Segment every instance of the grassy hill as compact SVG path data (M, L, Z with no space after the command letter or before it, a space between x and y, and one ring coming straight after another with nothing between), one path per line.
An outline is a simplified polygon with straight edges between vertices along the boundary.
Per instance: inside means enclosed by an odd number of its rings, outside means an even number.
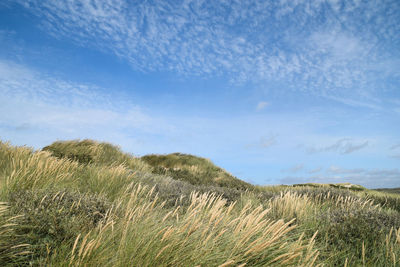
M165 155L148 155L141 158L144 161L153 167L153 173L170 176L174 179L188 182L195 185L213 185L241 190L254 189L254 186L235 177L219 167L215 166L210 160L192 155L177 153Z
M321 187L327 187L343 189L348 189L354 191L362 191L366 190L366 188L362 186L354 184L348 183L342 183L330 184L312 183L307 183L303 184L294 184L291 186L296 187L312 187L316 188Z
M88 140L56 142L38 151L25 147L16 147L0 141L0 266L246 266L400 266L400 195L372 190L352 185L320 185L312 184L291 186L255 187L239 180L205 159L185 154L151 155L140 158L124 153L117 147L110 144Z
M381 189L374 189L377 191L391 193L395 193L400 194L400 188L383 188Z
M66 158L80 163L107 166L112 166L123 165L129 168L142 171L151 171L151 168L139 158L133 156L122 152L120 148L111 144L102 142L98 142L86 139L86 140L59 141L55 142L50 145L43 148L42 150L50 152L54 156L58 158Z

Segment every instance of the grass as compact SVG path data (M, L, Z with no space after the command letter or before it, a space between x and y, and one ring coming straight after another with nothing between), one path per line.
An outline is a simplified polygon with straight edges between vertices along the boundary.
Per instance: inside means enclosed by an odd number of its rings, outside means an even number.
M43 148L43 151L48 151L54 156L60 158L67 158L85 164L93 164L103 166L112 166L123 165L130 169L144 171L151 171L151 167L139 158L122 152L119 147L107 143L84 139L86 140L58 141L50 145Z
M306 184L308 185L256 187L241 181L205 159L185 154L153 155L138 158L122 152L117 146L88 140L79 141L57 142L38 152L26 147L15 147L0 141L0 266L253 266L400 266L400 195L375 191L356 186Z
M224 170L214 165L210 160L186 154L176 153L165 155L148 155L140 158L153 167L153 173L169 176L174 179L188 182L195 185L214 185L222 187L238 189L239 190L254 190L254 186L238 179Z

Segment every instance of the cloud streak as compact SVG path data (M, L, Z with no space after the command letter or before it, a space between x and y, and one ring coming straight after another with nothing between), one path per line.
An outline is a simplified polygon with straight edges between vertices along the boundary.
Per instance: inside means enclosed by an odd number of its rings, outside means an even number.
M298 164L290 168L282 170L282 172L285 172L296 173L300 171L304 170L304 164Z
M162 120L148 115L138 106L125 101L114 94L112 98L104 92L105 90L97 86L89 84L84 84L58 79L36 71L22 65L0 60L0 130L3 138L11 138L20 142L45 145L58 139L91 138L113 142L130 147L138 142L138 137L144 134L149 135L173 131L173 126L169 125ZM131 136L133 131L135 135Z
M252 82L262 84L278 81L296 91L338 98L349 95L354 99L362 99L361 105L371 106L365 92L374 93L386 78L398 79L400 75L399 56L393 48L399 45L400 18L396 14L400 13L400 6L397 1L387 0L381 3L354 1L298 1L294 2L282 1L201 1L156 1L134 2L121 0L69 1L33 0L24 1L17 0L22 6L41 18L41 27L56 38L67 38L79 45L94 48L117 56L129 62L135 70L144 72L163 71L178 73L183 76L199 76L206 77L225 76L234 83Z
M257 104L256 109L258 111L260 111L266 108L269 104L269 103L265 101L261 101Z
M400 148L400 144L395 144L390 147L391 150L395 150Z
M264 149L269 148L277 143L276 136L274 135L266 137L264 136L259 139L259 141L251 144L246 145L246 148L251 149Z
M349 154L362 149L368 146L369 142L370 141L360 142L354 142L352 139L348 138L343 138L338 140L334 143L330 145L326 146L318 147L310 147L306 149L308 153L312 154L316 153L329 152L335 152L341 154Z

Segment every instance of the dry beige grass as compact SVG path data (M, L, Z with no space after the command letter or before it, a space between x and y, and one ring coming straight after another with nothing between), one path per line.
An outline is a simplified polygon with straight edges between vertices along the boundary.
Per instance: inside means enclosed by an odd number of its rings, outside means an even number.
M18 219L28 214L10 214L6 203L0 203L0 265L17 265L10 259L14 257L26 265L75 266L314 266L320 264L327 266L337 265L354 266L399 266L400 252L400 230L396 224L397 211L375 203L365 191L353 192L336 189L331 191L308 188L270 187L258 191L269 190L265 198L252 191L240 191L239 196L228 202L217 194L193 192L184 196L174 193L172 203L166 204L165 194L160 201L156 192L161 192L159 181L167 177L161 176L148 183L153 174L139 176L124 163L113 162L105 164L93 163L80 163L64 157L58 158L45 151L40 152L24 147L16 147L0 142L0 201L10 202L11 195L16 192L54 192L44 194L41 202L27 198L31 211L50 200L63 199L57 192L78 192L83 195L87 194L106 199L109 204L102 214L101 219L88 228L79 226L70 239L60 234L61 245L54 247L45 247L47 254L28 257L30 251L28 242L22 242L18 238L33 234L24 232L26 225L20 225ZM362 238L354 246L346 245L339 247L345 240L337 240L334 235L328 236L333 226L321 219L328 219L337 216L338 220L334 221L340 232L344 230L341 225L353 227ZM375 216L371 221L377 225L392 224L394 228L382 228L382 232L370 238L368 227L363 228L366 224L343 224L352 220L357 221L358 215ZM79 200L59 208L75 210L73 222L83 222L90 212L82 212ZM187 169L196 175L199 171L199 167L191 165ZM50 213L46 222L58 229ZM89 151L94 155L101 154L96 147ZM340 215L351 213L353 217L349 219ZM338 245L324 246L336 241ZM50 237L44 236L41 245ZM388 199L394 201L392 207L396 207L396 199ZM47 215L46 209L38 215ZM57 208L54 216L61 214ZM318 217L322 211L326 217ZM184 182L175 184L181 186ZM149 186L144 186L145 181Z
M270 210L247 205L236 215L232 214L234 203L226 207L226 201L212 194L204 194L192 193L190 206L183 212L177 207L164 215L161 220L154 224L154 214L161 211L156 199L151 197L152 193L146 187L134 186L129 194L129 201L113 211L116 212L124 205L124 216L119 221L109 220L99 227L95 233L90 233L82 237L78 235L71 252L70 265L77 266L84 264L92 265L100 258L105 262L113 262L114 266L163 266L211 265L234 266L238 265L313 266L319 253L314 249L314 237L308 241L304 240L302 236L296 240L292 240L287 236L296 226L282 220L276 221L266 218ZM114 241L114 254L101 253L103 249L110 249L110 241ZM142 232L144 227L148 229L146 233ZM143 257L137 260L138 254ZM104 259L105 255L112 258ZM147 198L147 202L142 201Z
M301 220L307 217L310 212L314 214L315 206L314 201L307 195L301 195L295 192L288 191L286 192L281 192L280 196L272 199L268 203L274 215L280 218L291 219L295 218Z

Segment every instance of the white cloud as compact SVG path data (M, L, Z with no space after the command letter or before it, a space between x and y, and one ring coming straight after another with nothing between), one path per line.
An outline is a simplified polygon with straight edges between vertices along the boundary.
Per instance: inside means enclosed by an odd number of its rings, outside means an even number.
M342 154L349 154L362 149L368 146L369 142L369 141L358 142L350 138L343 138L338 140L334 143L326 146L321 146L317 147L313 146L307 148L307 152L312 154L313 153L330 152L334 152Z
M400 142L399 144L395 144L390 147L391 150L399 149L400 147Z
M318 173L322 171L322 168L320 167L318 168L313 169L307 172L310 174L314 174Z
M285 172L296 173L300 171L304 170L304 164L298 164L296 165L291 167L287 169L282 170L282 172Z
M361 174L365 172L367 171L364 169L358 168L360 169L347 169L336 166L332 166L327 169L327 173L332 174Z
M130 147L139 141L139 137L145 134L149 135L173 131L173 127L164 121L148 115L138 106L126 101L114 94L112 98L100 88L94 85L78 83L57 79L31 69L25 66L6 61L0 61L0 132L3 139L8 138L37 146L45 145L58 139L90 138L109 141Z
M259 111L263 110L265 108L269 105L269 103L264 101L260 101L257 105L256 110Z
M400 159L400 154L393 154L395 155L391 155L391 157L396 159Z
M330 1L330 8L320 1L249 1L233 1L228 4L222 1L186 1L182 3L174 1L132 2L121 0L70 1L32 0L25 1L17 0L41 18L43 30L58 38L65 38L80 45L95 48L115 55L128 61L134 69L145 72L158 71L173 71L185 76L196 75L209 77L226 75L233 83L254 82L262 85L277 81L294 90L325 96L331 96L335 101L342 98L352 98L344 104L364 103L370 107L370 103L364 99L363 92L377 90L386 78L396 78L400 76L398 54L394 53L393 45L398 42L398 35L400 22L397 14L400 8L394 1L376 4L370 1L357 3L353 1L342 2ZM394 62L391 68L385 67L388 60ZM393 10L389 14L386 10Z
M272 135L266 137L264 136L259 139L260 140L256 142L251 144L246 145L246 148L253 148L257 149L261 148L263 149L268 148L276 144L277 143L276 136L277 135Z

